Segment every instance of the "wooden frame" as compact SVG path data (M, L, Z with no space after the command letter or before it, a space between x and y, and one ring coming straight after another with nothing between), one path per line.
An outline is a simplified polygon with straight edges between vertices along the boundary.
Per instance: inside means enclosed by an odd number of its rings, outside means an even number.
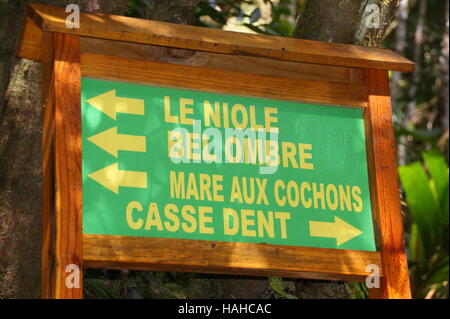
M65 24L66 13L63 8L32 4L28 6L19 56L44 63L43 89L45 100L43 123L43 219L42 296L46 298L82 298L82 288L66 288L66 265L73 264L78 266L182 271L310 278L337 280L365 280L367 264L380 264L381 287L370 292L372 298L410 298L408 271L403 240L403 231L398 192L398 182L387 70L412 71L414 64L388 50L244 34L99 14L82 14L80 29L66 29ZM370 187L378 252L369 252L239 243L113 236L82 235L81 179L80 84L82 76L125 81L265 98L363 108L365 116Z
M408 269L403 236L403 223L400 208L400 202L396 156L395 138L392 126L392 115L391 100L389 88L389 79L387 71L375 70L369 70L368 74L369 86L369 105L372 148L373 164L372 171L376 174L372 187L376 192L376 197L371 200L378 205L375 210L378 214L379 242L382 260L383 270L391 275L382 277L380 289L371 289L371 298L411 298L409 283Z
M323 249L300 247L208 241L198 241L171 239L132 237L91 235L83 235L84 253L83 257L87 267L95 267L137 269L182 271L263 276L282 276L286 277L343 280L363 280L367 275L365 269L368 264L381 264L381 258L379 252L347 251L338 251L334 249ZM177 256L176 262L166 256Z
M47 89L47 99L43 122L43 171L44 183L43 214L44 220L41 289L43 297L54 298L82 298L82 289L66 289L66 265L76 265L82 269L82 252L81 167L81 140L79 136L81 129L80 104L80 84L81 79L80 56L80 45L79 36L56 33L47 35L47 43L52 50L43 73L45 79L49 79L49 85Z

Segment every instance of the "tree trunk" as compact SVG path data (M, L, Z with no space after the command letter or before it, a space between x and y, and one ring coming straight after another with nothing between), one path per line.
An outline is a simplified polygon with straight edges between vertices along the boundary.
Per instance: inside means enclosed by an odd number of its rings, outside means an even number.
M403 0L400 5L397 16L398 24L396 30L396 38L395 51L401 55L404 55L407 44L407 22L409 14L409 0ZM400 81L402 77L402 72L393 72L391 80L391 90L392 104L395 108L400 89ZM398 150L398 161L399 165L406 165L407 149L407 137L402 135L399 139Z
M40 276L41 212L41 111L42 110L40 64L16 58L17 46L23 25L25 0L1 0L0 5L0 40L2 44L0 48L0 237L0 298L39 298ZM81 9L111 13L125 13L128 0L58 0L36 1L32 2L54 5L79 4Z
M412 77L412 82L409 89L409 102L407 106L406 113L402 124L406 127L411 120L417 105L417 94L418 86L420 82L422 70L422 66L423 50L422 50L424 39L424 32L425 22L427 10L427 0L419 0L418 3L419 8L418 17L414 38L414 46L413 61L416 65Z
M315 40L327 42L333 42L349 44L355 44L373 47L379 46L383 39L386 31L395 16L400 0L323 0L319 1L315 0L305 0L298 21L293 37L299 38ZM377 12L373 10L373 5L377 6L380 14L375 17Z
M395 51L401 55L404 55L407 44L407 22L409 14L409 0L402 0L398 11L397 18L397 25L395 35L396 42L395 43ZM391 92L392 102L394 106L398 98L399 87L399 82L401 78L402 74L401 72L393 72L391 80Z

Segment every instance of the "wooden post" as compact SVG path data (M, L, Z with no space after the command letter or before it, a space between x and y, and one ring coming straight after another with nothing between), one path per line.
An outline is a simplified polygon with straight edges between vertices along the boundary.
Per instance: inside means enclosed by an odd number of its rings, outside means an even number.
M49 42L53 47L51 60L45 71L50 84L46 92L48 97L44 114L44 134L43 138L44 146L44 180L43 211L44 225L42 260L43 260L42 275L42 297L47 298L70 299L82 298L82 214L81 143L80 86L81 80L80 57L80 41L78 35L55 33L50 36ZM52 75L48 76L51 71Z
M42 192L42 236L41 259L41 297L46 299L52 297L53 280L52 279L54 251L54 233L55 229L54 220L54 129L55 123L54 112L53 69L54 60L53 51L53 34L47 32L42 40L43 46L46 51L41 54L45 57L42 64L42 91L44 110L43 108L42 123L42 173L43 177Z
M383 275L380 288L369 289L370 298L407 299L411 298L407 261L405 250L403 232L403 221L401 216L396 151L395 138L392 123L392 112L388 72L383 70L368 70L369 92L368 102L369 119L373 141L371 150L375 178L377 210L375 212L381 234L379 238Z

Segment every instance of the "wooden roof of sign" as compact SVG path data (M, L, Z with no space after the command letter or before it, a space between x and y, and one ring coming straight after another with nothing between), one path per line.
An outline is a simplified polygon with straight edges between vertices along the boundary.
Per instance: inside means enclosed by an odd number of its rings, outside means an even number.
M316 64L337 66L410 72L414 69L414 63L392 51L383 49L297 39L282 37L249 34L176 24L98 13L81 13L80 20L80 28L70 29L66 27L66 20L67 14L64 8L37 4L29 4L27 8L27 16L22 38L19 55L24 58L37 61L42 61L42 40L44 32L54 32L75 34L85 37L161 46L232 55L263 57L278 60Z

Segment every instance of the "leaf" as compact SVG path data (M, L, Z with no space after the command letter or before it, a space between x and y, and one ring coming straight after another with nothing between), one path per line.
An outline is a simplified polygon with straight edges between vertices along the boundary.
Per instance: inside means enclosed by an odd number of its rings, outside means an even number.
M448 281L448 274L449 270L448 259L448 254L442 254L437 262L434 263L429 275L426 279L426 283L430 285L441 284L441 286L443 282Z
M433 254L434 250L442 236L442 227L437 227L441 218L440 206L437 199L430 186L429 181L421 162L415 162L399 168L399 173L402 184L406 194L406 198L411 214L412 218L417 225L423 245L425 254L424 258L429 258Z
M288 21L284 19L281 19L277 21L273 21L269 26L269 31L272 31L273 34L281 36L285 36L287 37L291 36L294 30L294 28Z
M364 282L344 282L344 286L350 299L367 299L368 297L368 293L367 288Z
M441 209L445 216L441 216L447 220L447 226L448 224L448 207L445 211L445 202L449 203L448 202L449 176L449 170L446 162L444 156L442 156L438 150L432 150L422 154L426 164L436 191L441 207Z
M296 297L290 294L286 293L285 288L284 289L282 278L278 277L269 277L268 279L270 288L281 297L287 299L297 299Z
M84 287L84 293L89 297L93 297L97 299L119 299L121 298L119 294L112 288L109 286L103 281L99 279L95 279L91 278L92 279L86 279L83 281Z
M432 264L432 269L431 269L429 274L425 280L428 285L441 284L446 281L448 280L449 272L449 258L448 254L442 254L437 261Z
M438 150L432 150L424 153L422 155L424 159L430 173L431 177L436 183L437 188L442 198L446 188L448 187L449 169L444 157Z
M448 207L449 197L448 193L449 185L448 179L449 175L448 166L444 157L436 149L422 154L425 163L416 162L399 168L399 174L406 195L406 199L412 218L412 224L409 239L409 250L410 266L415 297L424 298L431 291L437 291L444 287L443 282L448 281L449 268L448 261Z
M418 227L416 223L412 223L409 238L409 246L408 244L409 252L409 256L410 260L415 261L420 260L420 258L423 254L423 247L420 234Z

